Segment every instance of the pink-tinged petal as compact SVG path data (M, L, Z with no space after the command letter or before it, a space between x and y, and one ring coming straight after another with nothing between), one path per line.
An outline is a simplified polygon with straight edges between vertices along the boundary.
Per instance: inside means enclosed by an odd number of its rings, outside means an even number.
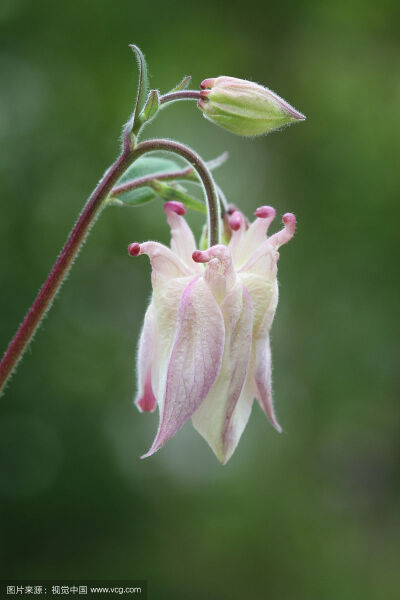
M278 248L283 245L290 241L294 235L296 227L296 218L294 214L290 213L286 213L282 219L284 224L284 228L280 231L274 234L269 240L271 244Z
M197 409L209 392L219 373L223 354L225 333L224 322L221 311L210 290L202 278L197 278L188 285L183 294L179 310L179 317L178 328L171 352L166 378L164 402L160 408L160 422L157 434L150 450L143 458L152 455L181 428Z
M193 274L192 272L171 249L158 242L149 241L141 244L133 243L129 245L129 253L134 256L145 254L149 256L153 270L163 276L176 278L183 277Z
M200 263L208 263L204 272L204 279L209 286L218 302L221 303L226 295L235 284L237 277L233 265L232 257L228 248L222 244L218 244L209 248L204 251L195 251L192 256L194 261Z
M151 381L151 370L155 341L155 332L154 309L151 303L145 315L144 323L141 334L139 343L137 361L137 395L135 401L136 405L140 411L152 412L156 407L156 399L153 393Z
M245 255L245 259L249 258L252 253L266 240L266 236L270 225L275 218L276 212L274 208L270 206L262 206L256 209L255 214L256 218L250 226L247 232L243 251Z
M254 345L256 359L255 372L255 381L257 388L257 399L271 423L278 432L281 433L282 429L277 420L274 409L272 399L271 373L272 369L270 343L268 334L267 339L263 336L258 336Z
M252 304L249 293L239 281L234 289L227 295L221 306L225 324L225 345L221 368L218 378L206 398L192 417L193 425L208 443L222 464L226 463L234 451L247 422L250 412L237 407L246 378L251 348L253 319ZM244 404L251 406L254 396L249 396Z
M284 228L270 237L256 249L240 270L240 272L250 272L267 278L275 277L277 269L276 265L279 258L279 254L277 250L280 246L288 242L294 235L296 224L296 217L291 213L287 213L283 216Z
M262 243L266 241L266 236L269 226L274 219L276 214L275 208L268 206L261 206L255 210L256 219L247 230L243 230L242 235L237 236L231 240L232 247L230 246L235 266L238 269L244 265L245 263L258 248Z
M176 278L167 279L160 276L155 277L153 272L152 280L153 282L153 294L152 303L154 308L155 322L155 342L153 350L152 371L152 384L153 392L157 400L158 405L161 411L164 401L166 381L171 352L179 325L179 312L183 294L190 282L194 281L194 277Z
M229 224L232 231L230 241L228 246L231 253L232 259L235 264L239 260L240 256L240 251L243 240L245 236L247 227L247 223L246 219L242 213L238 210L234 210L232 214L229 219Z
M141 412L153 412L157 406L157 402L152 390L151 373L151 368L150 366L147 372L143 393L140 398L135 402Z
M183 216L187 212L184 206L181 202L172 201L164 203L164 210L167 216L167 220L171 230L171 249L176 254L189 270L195 274L201 274L201 269L198 264L194 263L192 259L192 254L196 248L195 240L191 230Z
M247 288L250 294L253 304L253 330L254 334L258 333L261 325L270 327L277 307L279 291L276 277L266 278L264 273L263 276L250 272L246 271L239 274L240 279Z

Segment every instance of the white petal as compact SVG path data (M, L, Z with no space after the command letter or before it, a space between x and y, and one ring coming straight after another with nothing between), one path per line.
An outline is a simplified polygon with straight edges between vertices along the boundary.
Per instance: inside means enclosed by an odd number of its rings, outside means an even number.
M193 425L208 443L222 464L226 463L236 448L249 416L254 395L241 395L246 377L251 348L253 318L252 305L249 293L239 280L235 287L226 297L221 306L225 324L225 345L220 374L205 400L192 417Z
M276 213L275 209L269 206L263 206L258 208L255 212L257 218L243 234L238 245L234 259L236 269L241 268L252 255L266 240L266 236L269 226L275 217Z
M271 364L271 355L269 335L266 340L261 337L256 338L255 347L256 362L255 373L255 381L258 392L256 397L271 423L277 431L281 433L282 429L277 420L275 413L272 399L271 380L272 365Z
M219 374L224 346L224 323L221 311L210 290L202 277L192 281L187 287L184 292L179 310L179 319L178 328L171 352L166 376L164 401L160 409L160 422L157 434L150 450L144 457L149 456L155 452L183 426L196 410L207 395Z
M189 275L193 275L193 273L171 249L160 243L152 241L148 241L138 245L139 246L139 250L138 254L146 254L149 256L153 270L159 274L166 277L184 277Z
M154 352L155 343L154 316L154 308L152 302L147 310L144 321L139 343L137 363L137 394L135 403L140 411L148 411L152 412L156 407L156 399L153 393L151 382L151 369Z
M171 249L190 270L195 274L201 274L202 270L200 266L192 260L192 255L196 248L195 240L191 229L182 215L186 212L184 205L179 202L167 202L164 206L164 210L167 216L167 220L171 230Z

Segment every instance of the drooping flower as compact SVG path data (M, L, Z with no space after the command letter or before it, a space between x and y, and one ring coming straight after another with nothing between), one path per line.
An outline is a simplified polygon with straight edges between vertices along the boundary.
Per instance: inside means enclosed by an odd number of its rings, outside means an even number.
M235 210L228 220L233 234L228 246L218 244L204 251L196 250L194 237L184 218L185 207L177 202L167 202L164 207L171 230L171 248L152 241L128 246L131 255L147 254L151 260L153 295L146 314L140 339L137 362L138 384L136 403L140 411L154 411L158 404L160 416L158 431L150 449L144 456L149 456L159 449L191 418L194 426L208 443L221 463L225 464L233 453L249 418L255 397L275 429L281 431L274 410L271 393L271 358L269 335L278 300L277 270L278 248L294 236L296 220L292 213L283 216L284 228L270 237L265 236L275 214L274 208L263 206L256 210L256 219L249 227L243 214Z
M273 91L265 87L250 81L224 76L206 79L201 83L202 91L198 106L208 120L238 135L247 136L255 136L267 134L286 125L300 121L304 121L306 117Z

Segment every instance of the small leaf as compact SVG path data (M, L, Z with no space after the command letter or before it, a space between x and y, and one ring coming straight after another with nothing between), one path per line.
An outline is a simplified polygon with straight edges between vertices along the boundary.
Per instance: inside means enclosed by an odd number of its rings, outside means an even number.
M185 76L180 83L179 83L172 89L168 92L168 94L176 92L182 90L187 89L187 88L189 85L192 78L191 76Z
M148 87L148 83L147 66L145 58L142 52L139 47L133 44L130 44L130 48L134 51L137 59L139 71L139 75L138 88L134 112L133 113L132 123L135 123L136 118L142 106L143 100L147 92Z
M214 159L211 160L206 163L209 169L212 171L225 163L229 157L229 153L225 150L223 153Z
M143 156L136 161L124 174L119 180L116 185L120 185L129 181L153 174L165 173L179 171L181 167L178 163L172 160L161 157L149 156ZM154 199L157 196L154 190L147 186L134 189L124 192L113 198L110 202L117 201L114 203L134 206L144 204Z
M151 90L148 96L146 103L142 112L139 118L141 123L145 123L151 120L156 114L159 108L160 104L159 98L159 94L158 90Z
M178 185L170 184L155 180L151 184L152 189L163 199L167 201L178 201L183 203L188 208L206 214L206 208L204 203L189 195L183 187Z
M209 170L212 171L219 167L225 163L229 157L229 153L226 151L217 157L206 162L206 164ZM201 183L195 170L192 169L185 178L186 179L200 184Z

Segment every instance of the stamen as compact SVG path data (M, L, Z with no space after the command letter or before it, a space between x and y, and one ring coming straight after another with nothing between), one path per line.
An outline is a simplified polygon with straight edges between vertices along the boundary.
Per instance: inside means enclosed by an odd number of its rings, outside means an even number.
M140 244L135 242L136 243L131 243L128 247L128 251L131 256L138 256L140 253Z
M169 210L181 216L185 215L186 213L186 209L182 202L176 201L169 201L164 204L164 210L167 214Z

